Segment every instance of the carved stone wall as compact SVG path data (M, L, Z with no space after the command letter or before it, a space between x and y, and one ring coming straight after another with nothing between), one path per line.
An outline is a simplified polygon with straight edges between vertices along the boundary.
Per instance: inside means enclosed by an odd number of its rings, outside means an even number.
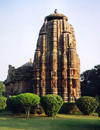
M41 28L37 42L37 46L34 58L33 77L33 93L35 93L40 96L51 93L60 95L63 99L63 100L67 102L68 101L72 102L79 98L81 93L80 90L80 61L78 55L76 51L76 43L74 31L72 25L67 22L68 20L67 16L65 16L62 14L58 14L57 10L56 9L55 13L50 15L46 17L43 25Z

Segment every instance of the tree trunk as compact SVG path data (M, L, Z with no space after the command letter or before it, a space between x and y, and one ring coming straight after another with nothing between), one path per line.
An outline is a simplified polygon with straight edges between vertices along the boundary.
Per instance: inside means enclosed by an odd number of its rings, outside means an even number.
M26 107L25 112L26 110L26 117L29 118L30 112L30 107Z

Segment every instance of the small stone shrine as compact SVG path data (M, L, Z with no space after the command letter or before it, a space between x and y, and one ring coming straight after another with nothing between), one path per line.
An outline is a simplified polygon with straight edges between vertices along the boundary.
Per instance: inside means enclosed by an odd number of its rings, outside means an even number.
M61 96L65 102L73 102L78 98L81 96L80 81L80 60L78 55L76 51L76 41L73 26L67 22L68 20L67 16L58 13L57 8L54 13L49 15L45 17L43 25L40 30L39 35L37 42L37 45L33 63L32 62L28 63L25 67L25 65L20 68L16 69L13 67L9 66L9 70L7 79L4 82L6 89L5 94L6 96L13 95L14 91L17 94L24 92L29 92L34 93L40 96L40 97L47 94L57 94Z

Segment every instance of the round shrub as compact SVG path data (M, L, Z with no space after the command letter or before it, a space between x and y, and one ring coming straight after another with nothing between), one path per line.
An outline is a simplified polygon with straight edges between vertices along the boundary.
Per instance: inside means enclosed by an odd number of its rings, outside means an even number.
M93 113L97 108L99 105L98 101L93 97L85 96L81 97L80 98L76 100L76 104L77 106L84 115L89 115Z
M7 98L5 97L0 97L0 111L4 110L6 107L6 102Z
M97 107L96 111L100 117L100 96L96 96L96 100L99 102L99 106Z
M8 97L6 102L7 106L7 110L10 111L14 110L12 108L13 104L12 106L15 96L11 96L9 97Z
M21 107L19 103L17 102L16 97L17 96L12 96L8 98L6 102L7 104L7 110L11 111L13 114L17 114L21 112Z
M48 116L52 116L50 117L56 116L56 115L59 111L61 107L63 104L63 100L59 95L47 94L49 95L42 96L40 102L45 112L45 114Z
M27 119L28 118L29 118L31 108L34 107L36 107L40 102L40 97L38 95L30 93L22 93L24 94L20 94L16 96L16 101L18 102L19 106L20 106L25 109Z

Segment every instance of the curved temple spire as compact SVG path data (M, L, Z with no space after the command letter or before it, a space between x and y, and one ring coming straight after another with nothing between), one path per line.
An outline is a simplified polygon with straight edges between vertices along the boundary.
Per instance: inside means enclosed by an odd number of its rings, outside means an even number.
M40 31L38 41L40 44L40 50L36 49L35 55L39 55L34 59L34 68L33 73L34 71L33 84L33 92L39 95L40 96L51 93L53 94L57 94L61 96L65 102L69 102L68 101L72 102L76 100L76 99L80 97L80 75L79 77L80 69L80 64L79 58L76 51L76 43L73 26L66 21L68 20L67 16L63 15L64 14L59 14L57 9L55 9L54 14L52 14L48 16L45 17L45 21Z

